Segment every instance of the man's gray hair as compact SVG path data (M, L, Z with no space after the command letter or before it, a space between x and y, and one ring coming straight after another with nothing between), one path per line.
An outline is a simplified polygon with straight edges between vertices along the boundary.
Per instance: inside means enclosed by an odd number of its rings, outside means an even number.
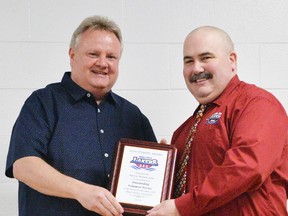
M122 49L122 36L121 31L119 27L115 22L104 16L100 16L96 15L94 16L88 17L82 21L75 31L74 32L72 36L70 44L70 48L77 49L81 36L85 31L90 30L101 30L111 32L115 34L115 35L118 39L121 45L121 51Z

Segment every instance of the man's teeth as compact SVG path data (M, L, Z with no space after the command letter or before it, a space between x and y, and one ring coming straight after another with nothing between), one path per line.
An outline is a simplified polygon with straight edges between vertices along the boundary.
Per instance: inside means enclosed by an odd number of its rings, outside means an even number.
M106 75L106 73L105 72L97 71L92 70L93 73L97 74Z
M203 79L198 79L197 78L196 83L207 80L206 78L201 78Z

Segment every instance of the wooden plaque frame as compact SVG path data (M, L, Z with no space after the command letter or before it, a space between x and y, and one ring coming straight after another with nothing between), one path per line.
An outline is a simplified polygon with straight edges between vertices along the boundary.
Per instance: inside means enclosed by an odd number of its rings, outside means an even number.
M125 152L125 147L129 146L134 147L137 149L143 150L147 149L147 151L152 152L155 150L159 152L159 150L167 152L166 161L162 161L165 165L164 171L164 175L163 179L159 179L162 183L161 198L157 204L163 201L171 198L175 165L176 159L177 149L172 145L156 143L157 142L150 142L137 140L127 139L122 139L117 143L114 155L112 171L111 174L109 187L112 194L117 198L117 189L122 186L118 184L119 178L122 165L124 150ZM140 205L133 202L131 203L124 201L120 202L120 203L124 209L124 215L146 215L148 210L154 206L148 205Z

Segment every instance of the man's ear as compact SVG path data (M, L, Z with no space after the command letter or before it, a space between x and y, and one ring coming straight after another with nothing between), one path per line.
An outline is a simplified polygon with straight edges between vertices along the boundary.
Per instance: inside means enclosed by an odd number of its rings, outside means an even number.
M237 64L237 55L233 50L229 55L229 59L231 63L232 67L232 71L235 72L236 72Z
M69 48L69 52L68 53L71 61L74 57L75 53L73 48Z
M73 48L69 48L68 55L69 53L70 65L72 69L72 63L74 60L75 52Z

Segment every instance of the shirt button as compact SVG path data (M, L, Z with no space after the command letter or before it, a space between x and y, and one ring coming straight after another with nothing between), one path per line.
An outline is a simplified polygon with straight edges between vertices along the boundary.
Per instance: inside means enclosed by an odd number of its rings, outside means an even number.
M85 95L89 98L92 96L90 95L92 94L88 93Z
M100 113L100 109L99 108L97 109L98 113Z
M102 130L101 128L100 133L102 133L103 135L104 131L103 128Z
M104 155L106 158L110 156L108 155L110 154L106 153Z
M110 178L110 174L108 174L107 177Z

